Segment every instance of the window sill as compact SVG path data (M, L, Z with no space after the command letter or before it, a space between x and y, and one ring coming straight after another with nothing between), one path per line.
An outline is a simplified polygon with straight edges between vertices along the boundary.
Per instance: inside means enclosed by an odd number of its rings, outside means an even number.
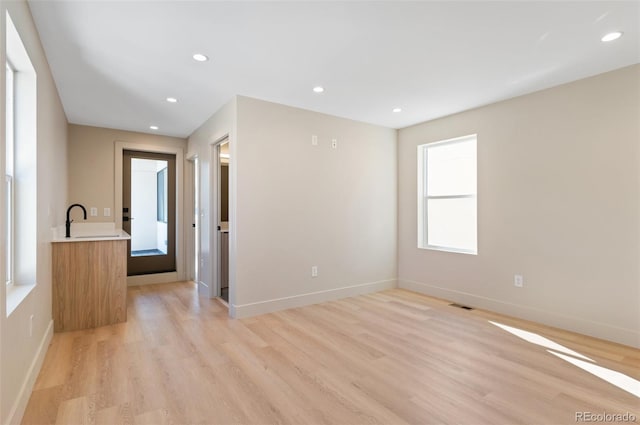
M436 246L426 245L428 246L420 246L419 244L418 249L433 250L446 252L455 253L473 255L478 255L478 252L476 251L460 249L446 247Z
M31 292L36 286L36 284L21 285L11 284L6 287L6 316L9 317Z

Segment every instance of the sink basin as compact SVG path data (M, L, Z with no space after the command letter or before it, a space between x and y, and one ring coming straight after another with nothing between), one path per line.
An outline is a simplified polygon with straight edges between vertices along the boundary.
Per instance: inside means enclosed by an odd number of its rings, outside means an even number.
M65 226L59 226L52 228L51 243L63 242L98 241L118 241L129 240L130 236L120 228L116 228L114 223L97 223L73 223L71 230L71 237L65 237Z

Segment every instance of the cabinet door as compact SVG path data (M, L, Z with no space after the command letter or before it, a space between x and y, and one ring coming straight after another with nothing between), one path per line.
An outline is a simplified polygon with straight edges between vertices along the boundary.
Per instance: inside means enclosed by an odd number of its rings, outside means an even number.
M53 282L52 307L54 323L54 330L58 332L92 328L126 321L126 248L127 244L125 240L54 243L52 251Z

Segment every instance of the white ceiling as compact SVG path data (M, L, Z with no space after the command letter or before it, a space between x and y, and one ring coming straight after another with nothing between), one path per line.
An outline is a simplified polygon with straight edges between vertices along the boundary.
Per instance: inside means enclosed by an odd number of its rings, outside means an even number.
M73 123L146 132L153 123L159 126L158 134L187 137L221 106L238 94L395 128L399 128L640 62L640 2L583 1L439 2L337 2L101 1L29 1L69 121ZM600 37L613 30L625 31L622 39L602 44ZM198 63L191 58L196 51L210 56L210 62ZM327 91L319 95L312 92L314 85L323 85ZM168 95L180 99L173 105L164 100ZM394 106L403 108L402 113L392 113Z

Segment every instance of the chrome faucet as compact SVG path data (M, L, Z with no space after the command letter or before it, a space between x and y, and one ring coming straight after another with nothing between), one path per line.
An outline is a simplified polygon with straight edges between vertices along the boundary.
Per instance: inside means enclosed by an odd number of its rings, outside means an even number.
M83 210L84 216L84 220L88 219L87 218L87 214L86 210L84 206L80 204L71 204L67 210L66 216L66 220L65 224L66 228L66 232L65 236L66 238L70 238L70 234L71 222L74 220L70 220L70 213L73 207L79 207Z

